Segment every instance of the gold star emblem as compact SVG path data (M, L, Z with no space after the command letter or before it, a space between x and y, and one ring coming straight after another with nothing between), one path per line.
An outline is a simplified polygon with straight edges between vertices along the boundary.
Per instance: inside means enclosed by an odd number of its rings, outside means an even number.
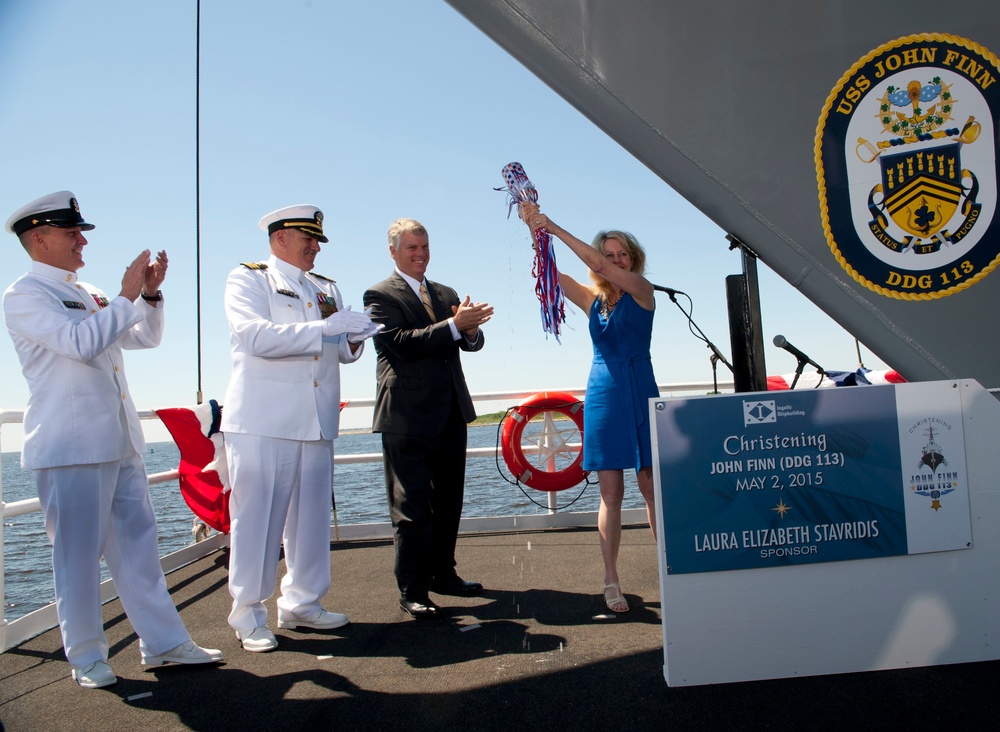
M776 511L782 519L784 518L786 513L791 510L791 507L783 503L783 500L779 500L779 502L776 507L770 510Z

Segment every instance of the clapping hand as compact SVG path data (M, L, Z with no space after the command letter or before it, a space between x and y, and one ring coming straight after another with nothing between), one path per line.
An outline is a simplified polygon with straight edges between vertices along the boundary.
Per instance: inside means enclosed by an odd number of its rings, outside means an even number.
M486 303L472 303L468 294L459 306L452 306L453 318L456 328L471 338L475 337L480 326L489 321L493 313L493 307Z
M143 290L146 279L147 268L149 267L150 255L149 250L143 250L136 258L126 269L122 281L120 295L131 301L136 301Z
M148 265L145 270L145 278L143 288L143 294L153 296L158 292L165 278L168 266L168 260L166 251L162 250L156 255L156 260ZM147 262L149 253L147 250Z
M362 332L348 335L348 343L357 344L375 335L384 329L384 324L371 322L368 328ZM373 308L370 306L364 310L364 314L370 317Z
M362 312L353 312L349 306L345 309L332 314L323 320L323 336L328 337L335 337L343 334L354 335L363 333L370 329L373 324L369 315Z

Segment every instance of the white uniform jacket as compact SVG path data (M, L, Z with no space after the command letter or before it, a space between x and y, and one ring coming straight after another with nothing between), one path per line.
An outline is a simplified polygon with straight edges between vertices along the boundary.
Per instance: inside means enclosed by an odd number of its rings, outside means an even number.
M362 347L352 354L346 335L323 339L323 310L343 309L341 294L333 281L301 270L272 255L265 263L238 266L228 277L225 293L225 308L231 336L232 373L222 412L221 431L303 441L337 438L339 428L340 394L339 364L356 361L362 353Z
M77 279L76 273L34 262L31 271L20 277L3 294L4 321L14 343L30 393L24 420L24 439L20 463L28 470L116 461L145 450L144 438L124 373L122 349L150 348L159 345L164 327L163 302L156 308L140 299L134 303L123 297L107 298L102 291Z

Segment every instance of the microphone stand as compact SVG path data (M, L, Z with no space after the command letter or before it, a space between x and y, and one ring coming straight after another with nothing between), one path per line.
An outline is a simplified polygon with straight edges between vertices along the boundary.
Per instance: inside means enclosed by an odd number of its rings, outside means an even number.
M654 286L654 290L666 292L671 301L681 310L688 322L691 333L701 340L705 342L712 353L710 360L713 376L713 393L719 394L718 385L717 368L717 364L720 360L728 367L731 373L735 370L733 367L711 340L709 340L702 330L694 321L690 313L684 310L683 306L676 299L676 294L684 294L690 301L690 297L685 293L658 286Z
M797 356L797 366L793 380L788 390L794 390L798 380L801 375L808 360ZM821 369L817 369L817 371L820 375L820 379L814 388L818 388L822 383L823 378L827 376L825 370Z
M799 358L797 360L797 367L795 371L795 375L789 389L794 390L799 379L803 372L806 361L805 359Z
M788 390L794 390L806 364L810 364L815 366L820 377L819 382L812 388L817 388L822 385L823 378L830 375L820 366L801 351L788 343L784 336L778 335L773 338L773 345L786 351L795 357L797 361L797 366L793 380Z

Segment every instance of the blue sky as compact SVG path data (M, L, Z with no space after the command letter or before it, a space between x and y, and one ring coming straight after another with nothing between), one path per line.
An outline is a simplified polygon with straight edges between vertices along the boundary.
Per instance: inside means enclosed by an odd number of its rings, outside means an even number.
M432 255L428 276L496 307L484 350L463 359L472 392L584 386L592 355L584 315L569 309L561 345L542 331L530 273L532 257L527 229L507 214L500 170L507 162L520 161L539 190L542 210L586 241L601 227L633 231L647 249L649 280L690 293L696 322L727 356L730 352L724 279L742 268L721 230L441 0L374 0L368 3L312 0L221 0L203 3L201 33L201 269L202 377L204 397L222 399L230 373L228 334L221 302L226 274L240 262L265 258L268 241L256 225L263 213L306 201L324 209L329 242L317 260L316 271L337 280L346 301L360 307L363 291L392 272L385 233L393 219L419 218L429 229ZM195 2L148 3L123 0L0 0L0 218L40 195L65 188L76 192L86 219L94 223L80 276L115 295L125 265L143 248L168 250L171 264L165 288L168 329L160 349L128 354L127 368L133 396L140 407L194 404L197 385L196 309ZM761 301L768 374L793 372L795 359L769 344L778 332L830 370L857 366L853 338L795 290L761 266ZM691 335L679 310L661 294L654 329L653 365L660 383L711 380L709 350ZM13 347L7 337L0 339L0 408L23 408L28 396ZM346 399L374 396L374 349L341 371ZM28 267L28 260L15 238L7 234L3 287ZM570 275L583 276L583 268L561 244L557 261ZM345 426L365 426L371 415L346 411ZM5 427L3 450L17 449L18 436ZM866 366L885 367L863 348Z

